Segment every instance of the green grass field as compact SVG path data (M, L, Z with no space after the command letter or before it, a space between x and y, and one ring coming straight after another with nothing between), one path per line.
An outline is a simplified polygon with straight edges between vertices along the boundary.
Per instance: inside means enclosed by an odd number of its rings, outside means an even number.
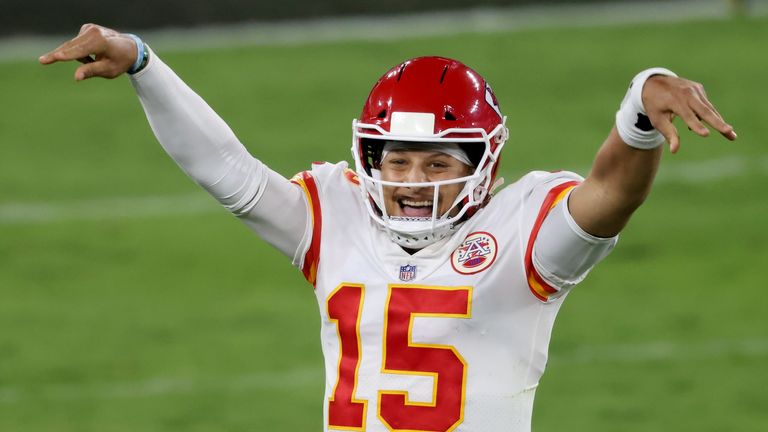
M307 168L312 160L348 160L352 118L357 115L372 84L387 68L410 56L433 54L457 57L475 68L493 84L512 131L501 169L508 182L529 169L570 169L585 173L634 72L660 64L705 84L711 98L741 136L734 144L715 136L700 140L684 129L681 154L666 154L657 188L625 232L617 249L568 299L555 326L549 366L538 392L533 424L536 431L768 431L768 303L764 294L768 272L768 160L765 92L768 19L759 19L456 35L387 42L349 42L159 54L226 119L252 153L286 176ZM127 79L73 82L74 65L37 66L33 52L28 62L0 64L0 422L0 431L320 431L323 375L317 307L309 285L289 263L218 206L182 174L156 144ZM179 202L155 213L132 207L145 205L149 196Z

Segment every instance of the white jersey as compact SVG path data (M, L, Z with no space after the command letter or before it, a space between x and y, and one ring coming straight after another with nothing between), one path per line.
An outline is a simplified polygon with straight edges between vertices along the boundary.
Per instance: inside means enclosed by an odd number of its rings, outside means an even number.
M410 255L392 241L368 216L354 173L343 164L318 164L293 178L306 192L312 214L313 238L302 267L306 277L314 285L322 322L321 336L326 370L324 414L325 430L406 431L530 431L534 391L545 368L549 339L555 316L567 291L547 285L537 274L531 261L532 238L549 211L581 179L574 174L534 172L505 188L449 238Z
M563 199L580 178L574 174L533 172L499 193L451 236L410 255L394 243L367 213L355 175L344 164L320 164L292 179L304 192L251 156L223 121L154 54L144 70L130 77L160 144L183 170L248 226L298 265L315 288L322 322L322 347L326 364L325 430L406 431L529 431L534 391L545 366L552 323L566 293L610 250L616 239L599 239L582 231L571 218Z

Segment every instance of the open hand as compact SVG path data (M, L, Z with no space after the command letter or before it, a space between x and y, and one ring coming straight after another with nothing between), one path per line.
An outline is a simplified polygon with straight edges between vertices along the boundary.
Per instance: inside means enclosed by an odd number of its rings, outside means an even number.
M671 152L675 153L679 150L680 142L678 132L672 122L675 115L679 116L693 132L703 137L709 136L709 131L704 122L718 131L726 138L732 141L736 139L737 135L731 125L725 122L721 115L709 100L701 84L685 79L668 76L656 75L649 78L645 83L642 94L643 103L650 121L654 128L661 132L669 143Z
M80 31L76 37L64 43L57 48L39 57L40 64L46 65L62 61L77 60L84 64L75 70L75 80L79 81L93 77L114 78L129 70L137 58L137 51L136 42L130 37L117 31L94 24L86 24L81 27Z

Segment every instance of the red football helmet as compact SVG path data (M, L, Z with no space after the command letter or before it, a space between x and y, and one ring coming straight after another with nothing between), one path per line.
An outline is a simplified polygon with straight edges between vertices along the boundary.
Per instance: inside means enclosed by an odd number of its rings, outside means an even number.
M359 120L353 120L353 142L352 151L368 210L374 220L388 230L393 241L405 247L421 248L449 235L456 226L485 204L494 181L500 153L508 136L505 121L491 88L479 74L458 61L440 57L419 57L407 61L391 69L376 83L366 101ZM379 171L383 146L387 141L419 143L456 143L464 150L474 166L474 174L456 179L422 183L396 183L382 180ZM383 200L383 186L418 187L434 187L434 196L432 217L426 218L388 216ZM437 214L439 189L441 185L463 183L464 187L449 210L441 215ZM451 212L458 206L458 212Z

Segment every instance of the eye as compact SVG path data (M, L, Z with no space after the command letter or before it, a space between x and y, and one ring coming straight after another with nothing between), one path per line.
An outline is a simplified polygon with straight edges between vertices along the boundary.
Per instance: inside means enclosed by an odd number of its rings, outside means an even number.
M442 161L432 161L429 166L433 168L447 168L448 166L448 164Z
M452 167L451 158L450 156L441 155L437 155L437 156L429 158L427 162L427 166L434 169L447 169Z
M396 167L406 165L407 161L403 158L390 158L386 160L385 164L388 165Z

